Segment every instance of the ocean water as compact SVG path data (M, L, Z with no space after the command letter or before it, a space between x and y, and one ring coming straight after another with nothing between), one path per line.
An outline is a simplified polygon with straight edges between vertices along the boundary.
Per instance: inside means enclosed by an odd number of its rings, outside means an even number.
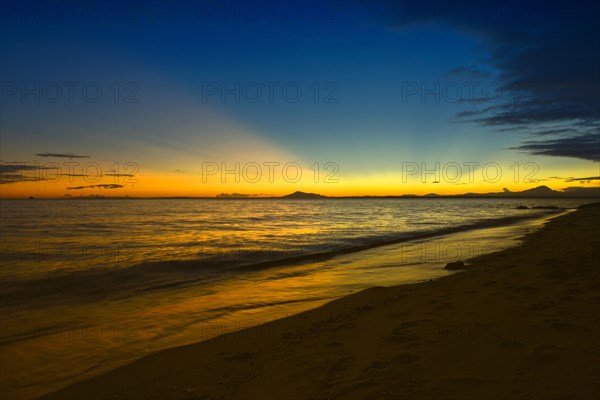
M546 210L516 210L516 205L555 205L568 208L581 204L579 200L504 199L362 199L297 201L293 200L153 200L26 200L2 200L0 218L3 268L0 272L2 278L26 279L92 269L125 268L166 261L172 262L164 268L193 267L197 273L272 260L326 252L406 238L419 233L436 231L506 217L543 214Z
M2 266L0 270L0 379L4 398L32 398L102 372L161 349L194 342L305 310L346 294L372 286L411 283L446 275L444 263L515 246L519 237L535 228L558 211L543 209L516 210L517 205L571 208L592 200L562 199L372 199L306 200L153 200L1 200L0 205L0 234Z

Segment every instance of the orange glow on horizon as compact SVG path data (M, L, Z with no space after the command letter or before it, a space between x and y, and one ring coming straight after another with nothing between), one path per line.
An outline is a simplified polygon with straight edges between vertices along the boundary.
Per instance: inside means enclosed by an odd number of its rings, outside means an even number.
M314 182L314 176L303 177L297 181L286 181L281 179L270 182L266 179L255 182L248 182L241 179L235 183L235 177L227 177L223 182L220 176L205 177L184 173L141 173L135 177L136 182L124 180L116 180L112 177L104 177L96 182L90 182L80 178L70 180L65 179L54 182L21 182L0 185L0 198L58 198L99 196L116 197L215 197L223 193L227 194L246 195L250 197L274 197L286 195L298 191L316 193L327 196L390 196L415 195L421 196L433 193L440 195L453 195L469 193L479 193L502 192L504 187L513 192L521 191L544 185L554 190L561 190L569 186L590 187L600 187L600 183L596 181L588 181L568 183L563 180L547 182L516 183L508 179L492 182L464 183L460 184L442 182L438 183L422 182L414 179L403 184L400 177L381 176L365 177L336 177L339 182ZM120 185L112 188L106 185Z

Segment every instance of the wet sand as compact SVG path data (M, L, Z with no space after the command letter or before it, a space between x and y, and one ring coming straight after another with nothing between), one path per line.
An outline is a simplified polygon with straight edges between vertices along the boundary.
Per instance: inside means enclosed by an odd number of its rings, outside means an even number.
M578 211L554 219L542 229L527 236L522 246L471 260L467 271L429 282L385 288L372 288L331 302L319 308L259 326L226 334L205 342L162 351L93 379L76 384L42 398L51 399L368 399L596 399L600 397L600 228L600 204L582 206Z

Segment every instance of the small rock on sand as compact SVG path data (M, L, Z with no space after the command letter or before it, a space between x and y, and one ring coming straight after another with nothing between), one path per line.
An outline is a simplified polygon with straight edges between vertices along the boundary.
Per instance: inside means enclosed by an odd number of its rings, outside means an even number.
M445 269L450 270L454 270L465 269L466 267L463 261L457 261L455 262L450 262L446 264Z

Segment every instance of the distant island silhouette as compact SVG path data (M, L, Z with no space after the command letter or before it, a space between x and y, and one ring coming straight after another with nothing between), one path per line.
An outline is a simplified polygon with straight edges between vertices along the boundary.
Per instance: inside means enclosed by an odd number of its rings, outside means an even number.
M568 188L563 191L554 190L544 185L537 187L521 191L513 192L506 188L501 192L477 193L472 192L461 194L446 195L433 193L422 195L411 194L395 195L380 195L328 196L310 192L296 191L290 194L279 196L268 196L261 194L227 193L222 193L215 196L174 196L152 197L114 196L94 195L82 196L73 196L67 195L61 199L213 199L217 200L262 199L293 199L304 200L327 199L371 199L418 198L600 198L600 187L585 188L579 187Z
M283 196L281 196L281 198L290 199L312 199L329 198L326 196L314 193L308 193L300 191L295 191L297 192Z
M235 198L237 199L244 198L296 199L334 199L357 198L484 198L488 197L495 198L528 197L600 197L600 188L574 188L563 191L557 191L543 185L522 191L512 192L506 188L501 192L477 193L468 193L452 195L441 195L434 193L422 195L411 194L374 196L367 195L357 196L328 196L315 193L310 193L299 191L283 196L257 197L257 195L239 194L220 194L216 198Z

